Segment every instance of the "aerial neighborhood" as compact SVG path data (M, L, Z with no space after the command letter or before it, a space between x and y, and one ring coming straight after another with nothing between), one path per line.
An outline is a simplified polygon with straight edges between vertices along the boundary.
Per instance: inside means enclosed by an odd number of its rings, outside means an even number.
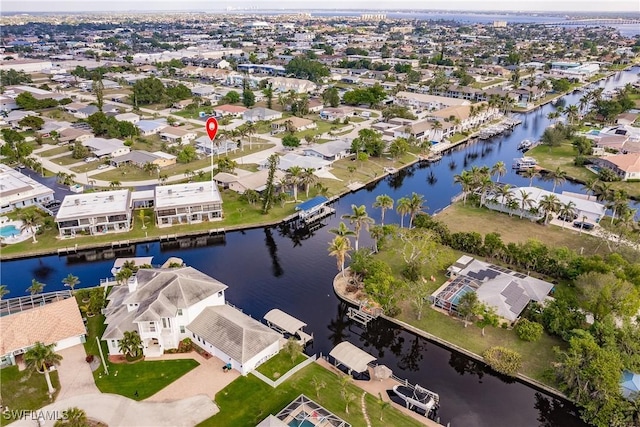
M640 39L638 11L616 13L484 15L480 13L259 11L230 8L216 12L158 12L145 3L145 12L25 11L15 2L0 18L0 150L0 425L37 426L431 426L640 426L640 374ZM507 404L500 408L482 403L488 394Z

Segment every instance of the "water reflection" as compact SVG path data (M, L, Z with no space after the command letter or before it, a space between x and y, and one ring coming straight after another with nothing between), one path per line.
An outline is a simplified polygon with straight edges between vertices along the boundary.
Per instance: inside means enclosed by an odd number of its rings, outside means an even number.
M420 363L423 359L427 351L428 343L425 339L417 335L416 334L409 343L409 347L407 351L399 355L398 367L404 371L417 371L421 368Z
M269 254L271 258L272 266L272 273L274 277L278 277L282 276L284 272L277 254L278 250L277 245L273 237L271 229L272 228L266 227L264 228L265 238L265 242L268 249ZM295 242L294 245L295 248Z
M482 383L482 379L485 374L486 368L484 365L459 353L452 351L449 361L449 365L460 375L470 374L472 376L478 376L478 383Z
M537 392L535 395L535 407L539 412L538 420L540 424L539 427L556 427L573 425L577 416L575 408L569 404L556 399L552 399Z
M349 305L342 301L337 306L337 313L335 318L331 319L327 327L331 333L328 337L331 343L331 346L334 347L342 341L346 341L351 335L348 333L349 329L350 321L347 316Z

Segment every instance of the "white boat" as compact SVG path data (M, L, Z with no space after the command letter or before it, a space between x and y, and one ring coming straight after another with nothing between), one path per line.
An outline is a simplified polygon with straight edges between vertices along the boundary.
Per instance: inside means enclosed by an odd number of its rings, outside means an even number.
M537 162L534 158L530 157L524 157L520 158L515 158L513 163L512 168L518 170L523 170L530 169L536 167L537 163Z
M518 146L517 149L520 150L527 150L533 146L533 141L526 139L522 141L521 141Z
M439 405L439 395L424 388L418 385L413 386L409 385L397 385L393 387L394 393L404 400L407 408L412 409L417 408L422 410L425 412L425 416L429 417L432 412L438 409Z

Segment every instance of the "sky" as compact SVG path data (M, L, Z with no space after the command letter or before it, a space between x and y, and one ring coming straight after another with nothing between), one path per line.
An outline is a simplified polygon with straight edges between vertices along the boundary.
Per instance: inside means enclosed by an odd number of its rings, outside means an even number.
M320 3L295 0L142 0L112 0L108 1L92 0L1 0L0 12L65 12L141 10L145 11L164 10L219 10L229 7L244 8L253 7L259 9L329 9L333 8L398 10L403 9L458 10L480 11L484 10L499 11L574 11L578 12L599 11L617 12L615 11L640 12L640 3L636 0L516 0L493 0L489 1L473 0L396 0L352 0L347 3L342 0L326 0Z

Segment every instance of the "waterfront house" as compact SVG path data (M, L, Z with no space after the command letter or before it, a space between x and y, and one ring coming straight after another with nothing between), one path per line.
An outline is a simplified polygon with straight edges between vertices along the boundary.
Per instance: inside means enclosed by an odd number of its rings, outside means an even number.
M625 181L634 180L632 181L640 180L640 153L636 152L635 153L623 154L602 157L593 159L593 163L600 167L609 169L615 173L621 180Z
M231 363L233 369L239 370L245 376L258 366L279 352L281 335L237 309L228 305L208 306L187 326L187 330L191 332L191 338L194 343L220 359Z
M261 192L266 188L269 173L268 169L262 169L260 170L246 175L238 176L224 172L220 172L213 177L214 180L222 186L243 195L245 191L250 190ZM280 170L276 170L274 176L274 182L278 183L284 179L285 173Z
M17 209L45 203L54 199L54 191L51 189L16 170L4 164L0 164L0 213L4 213L13 211Z
M190 183L159 186L155 187L154 209L156 217L156 222L159 227L181 224L191 224L209 221L221 220L223 215L222 200L216 184L212 182L194 182Z
M59 229L60 237L73 237L77 234L94 235L123 232L129 231L132 223L132 203L131 194L128 189L68 195L63 200L55 219Z
M56 352L85 342L85 336L86 332L82 317L76 301L69 291L54 292L2 300L2 320L0 324L0 367L18 364L23 364L22 358L25 353L38 342L48 345L53 344ZM13 311L9 308L13 307Z
M219 116L229 116L237 118L241 118L248 108L241 106L225 104L213 108L214 113Z
M127 331L137 331L143 342L143 353L148 357L159 357L167 350L177 348L183 339L188 338L196 345L231 365L245 376L263 362L279 352L281 335L233 307L226 305L225 296L226 285L190 266L176 269L140 269L124 286L116 286L109 295L105 316L106 329L101 339L107 342L109 355L120 355L119 342Z
M604 217L606 209L604 205L594 200L590 200L586 196L574 193L564 192L560 194L551 192L537 187L520 187L511 189L511 198L521 207L522 191L528 194L531 204L527 211L524 212L524 216L535 219L541 218L544 214L538 211L538 203L546 196L555 195L560 203L566 204L573 203L574 207L575 213L581 221L585 219L596 224ZM506 212L510 211L506 205L507 201L500 196L493 194L489 194L487 198L486 206L490 209ZM520 215L520 208L513 212Z
M531 301L542 302L553 288L553 284L512 270L481 261L463 254L448 270L449 279L429 297L434 306L450 313L457 313L458 303L461 297L468 292L476 292L478 300L495 309L499 316L511 323L516 321L527 306Z
M449 107L464 105L469 105L472 103L467 100L426 94L409 92L403 91L399 91L395 97L396 103L400 105L412 108L416 110L438 110Z

